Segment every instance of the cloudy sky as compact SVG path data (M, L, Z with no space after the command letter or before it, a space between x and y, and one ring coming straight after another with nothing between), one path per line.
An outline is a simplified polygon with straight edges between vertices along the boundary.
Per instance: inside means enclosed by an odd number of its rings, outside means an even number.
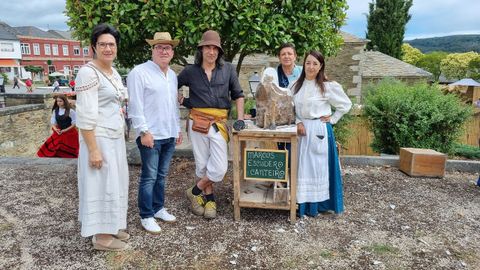
M410 11L412 18L407 25L406 29L405 38L408 39L459 34L480 34L480 0L414 0L413 5ZM45 30L51 29L62 30L69 30L66 24L67 18L63 13L65 6L65 0L12 0L14 1L0 0L0 20L5 22L12 26L36 26ZM348 18L347 23L343 28L344 31L351 33L359 37L365 37L366 27L366 15L368 12L368 4L372 0L347 0L350 7L347 13Z

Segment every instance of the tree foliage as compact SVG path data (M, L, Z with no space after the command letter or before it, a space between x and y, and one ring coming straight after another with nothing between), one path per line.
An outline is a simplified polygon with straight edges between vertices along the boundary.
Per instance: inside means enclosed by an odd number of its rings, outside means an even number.
M458 97L452 94L444 95L436 85L418 84L411 87L402 82L389 79L380 81L377 85L370 85L367 90L368 94L365 100L364 112L370 122L374 137L372 148L382 153L398 154L400 147L429 148L446 153L452 153L455 142L461 134L463 125L473 113L472 107L462 103Z
M373 0L369 5L369 13L367 16L367 29L366 38L371 41L367 44L367 49L375 49L381 52L401 60L402 52L401 47L404 39L405 27L411 17L408 13L409 9L412 5L412 0Z
M441 62L448 54L445 52L437 51L435 52L427 53L421 58L417 61L416 66L426 70L431 73L432 73L433 76L435 81L438 81L441 74L441 70L440 68Z
M479 54L474 52L469 52L465 53L455 53L447 55L441 62L440 68L442 73L446 78L453 79L461 79L467 77L469 70L469 65L471 61L479 56Z
M413 47L409 44L407 43L403 43L401 49L402 47L402 61L406 62L412 65L416 65L419 60L424 56L422 52L418 49Z
M29 66L25 66L25 70L32 73L32 78L36 76L34 75L44 71L43 67L39 66L27 65Z
M338 31L345 21L346 0L305 0L301 1L283 0L238 0L234 1L214 0L123 0L93 0L89 1L67 0L66 13L70 19L67 23L74 31L74 36L87 41L93 27L99 23L106 22L116 27L122 34L119 50L118 60L121 65L129 67L151 58L151 53L145 39L151 39L156 31L167 31L182 42L176 49L174 62L186 64L185 57L194 53L203 32L209 29L219 31L226 60L231 62L237 54L239 61L237 70L239 70L244 57L252 53L265 52L276 54L276 49L281 43L290 42L295 44L300 55L312 48L318 49L328 56L334 54L342 42Z
M467 72L469 72L468 76L473 79L478 80L480 80L480 55L471 60L468 67L469 71Z
M448 53L461 53L465 52L474 51L480 54L480 35L453 35L449 36L426 38L405 41L414 47L420 49L423 53L427 53L435 51L444 51Z

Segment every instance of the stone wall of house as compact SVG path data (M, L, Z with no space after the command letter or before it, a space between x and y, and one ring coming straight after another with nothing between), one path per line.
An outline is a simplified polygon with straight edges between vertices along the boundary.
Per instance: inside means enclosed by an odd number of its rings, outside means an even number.
M0 109L0 156L32 157L36 155L36 152L41 145L50 134L50 128L51 104L48 106L44 104L31 104L14 106ZM52 100L48 99L49 103Z
M354 103L361 103L361 91L362 79L359 74L360 70L359 66L364 48L364 43L344 43L340 49L336 56L330 57L326 59L326 74L330 80L336 81L342 85L347 95L351 97Z

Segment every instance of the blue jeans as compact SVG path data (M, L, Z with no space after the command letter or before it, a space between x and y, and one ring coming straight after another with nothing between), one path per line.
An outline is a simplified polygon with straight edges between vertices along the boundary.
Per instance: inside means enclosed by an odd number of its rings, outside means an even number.
M175 149L175 138L171 138L159 140L154 140L154 148L149 148L142 145L139 136L136 141L136 142L140 152L142 163L141 173L138 191L138 203L140 215L142 219L145 218L153 217L155 213L163 208L165 199L165 177L168 175L169 165Z

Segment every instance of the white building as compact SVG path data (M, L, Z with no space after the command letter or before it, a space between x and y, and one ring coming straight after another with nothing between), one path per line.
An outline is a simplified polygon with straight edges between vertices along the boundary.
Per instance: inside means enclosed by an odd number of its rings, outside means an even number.
M22 57L21 51L20 40L17 38L15 30L7 24L0 21L0 73L5 73L8 77L11 82L15 76L20 77L21 72L20 69L20 61Z

